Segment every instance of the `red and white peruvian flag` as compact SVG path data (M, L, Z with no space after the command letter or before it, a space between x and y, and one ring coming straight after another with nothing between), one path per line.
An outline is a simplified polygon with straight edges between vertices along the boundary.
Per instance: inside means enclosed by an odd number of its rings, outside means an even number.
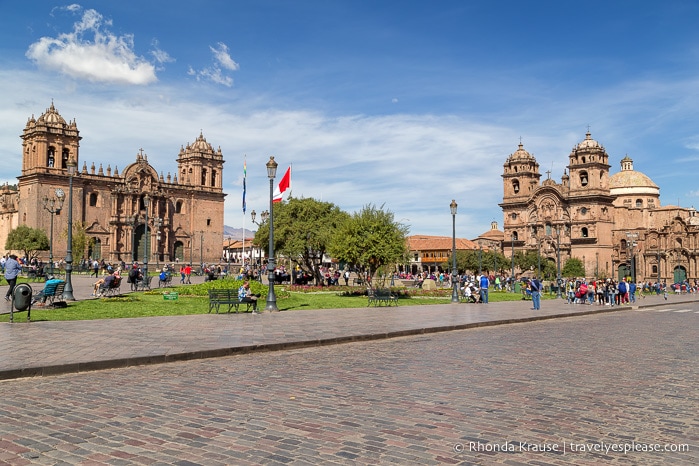
M291 171L291 167L289 167L280 181L278 186L275 191L273 197L273 202L281 202L284 194L288 189L290 192L291 181L290 183Z

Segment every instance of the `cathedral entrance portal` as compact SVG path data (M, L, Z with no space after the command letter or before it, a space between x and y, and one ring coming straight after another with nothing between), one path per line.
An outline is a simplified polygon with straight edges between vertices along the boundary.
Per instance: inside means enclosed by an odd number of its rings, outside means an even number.
M631 275L631 269L629 265L625 264L621 264L618 269L618 281L623 281L621 280L625 277L630 277Z
M672 283L681 283L685 281L687 277L686 270L684 266L679 265L675 267L674 272L674 282Z
M181 241L177 241L174 245L174 254L173 254L176 261L180 262L184 262L184 245Z

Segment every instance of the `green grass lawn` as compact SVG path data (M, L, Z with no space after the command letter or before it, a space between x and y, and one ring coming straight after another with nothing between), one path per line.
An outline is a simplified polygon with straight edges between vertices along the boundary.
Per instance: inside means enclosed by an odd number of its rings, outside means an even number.
M31 311L31 321L83 320L202 314L208 313L208 288L232 288L237 290L240 282L233 280L219 280L197 285L174 286L163 290L155 290L144 293L129 293L114 297L91 299L72 302L65 308L55 308L33 307ZM319 288L305 288L282 286L275 286L279 311L290 311L304 309L358 308L367 306L367 296L357 294L363 291L355 287ZM451 302L451 289L426 291L411 289L394 289L399 296L398 305L418 305L447 304ZM522 300L521 294L490 291L489 298L490 302ZM252 291L261 295L258 308L263 311L268 288L257 282L251 282ZM163 292L178 292L177 300L165 300ZM26 320L26 312L15 313L15 321ZM9 314L1 314L0 322L9 322Z

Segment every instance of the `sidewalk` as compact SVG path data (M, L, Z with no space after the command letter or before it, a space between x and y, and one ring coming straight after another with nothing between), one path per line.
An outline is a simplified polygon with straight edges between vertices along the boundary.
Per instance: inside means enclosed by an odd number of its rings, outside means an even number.
M35 322L25 323L26 313L18 314L14 324L0 323L0 380L86 371L214 357L254 351L267 351L369 340L494 325L626 310L633 308L696 303L699 297L691 295L671 296L666 302L662 296L650 296L640 300L633 306L567 305L564 300L544 300L540 311L530 310L531 301L492 303L486 305L466 304L423 305L394 307L288 311L258 314L209 314L185 316L82 321ZM75 296L84 299L84 287L89 288L89 280L80 279L85 285ZM7 286L0 287L4 297Z

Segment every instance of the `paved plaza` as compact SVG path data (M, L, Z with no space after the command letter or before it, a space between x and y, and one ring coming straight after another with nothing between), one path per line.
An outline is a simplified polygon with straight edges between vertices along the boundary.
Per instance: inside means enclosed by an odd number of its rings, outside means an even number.
M0 411L0 464L169 464L192 465L267 464L696 464L699 460L699 397L697 393L697 330L699 326L699 302L692 296L671 296L669 300L649 296L636 309L567 305L559 301L544 301L538 314L524 302L285 312L257 315L208 315L99 321L0 324L0 386L4 396Z

